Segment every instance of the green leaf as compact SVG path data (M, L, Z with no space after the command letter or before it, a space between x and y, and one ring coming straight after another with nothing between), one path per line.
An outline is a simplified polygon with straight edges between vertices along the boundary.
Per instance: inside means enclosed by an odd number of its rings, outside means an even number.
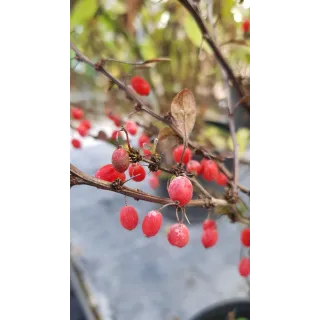
M190 40L195 46L200 47L202 43L202 48L209 53L212 53L211 49L205 41L202 42L202 34L197 24L194 20L192 16L188 14L184 20L184 29L187 35Z
M70 21L70 25L71 29L78 25L82 25L84 24L92 18L93 18L94 14L97 9L97 1L95 0L81 0L76 3L76 4L73 10L72 11Z

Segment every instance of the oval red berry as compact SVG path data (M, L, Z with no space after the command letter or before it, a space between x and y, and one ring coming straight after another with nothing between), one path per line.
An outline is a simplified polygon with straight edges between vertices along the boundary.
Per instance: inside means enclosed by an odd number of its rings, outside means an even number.
M149 95L150 91L150 86L148 82L142 78L137 76L136 76L131 79L131 85L134 90L140 95L142 96L146 96Z
M159 186L159 178L153 175L150 178L149 183L151 188L153 189L157 189Z
M188 162L186 168L187 172L191 173L195 173L193 174L198 175L201 171L201 165L198 161L194 160L192 160Z
M214 220L210 219L206 219L206 221L205 219L202 226L203 228L203 230L212 229L216 229L217 227L216 222Z
M129 173L130 177L133 177L132 181L133 180L137 182L143 181L145 179L146 175L146 173L143 167L140 165L136 163L129 165Z
M170 244L177 247L181 248L185 246L186 246L189 241L189 231L187 227L183 224L177 223L170 227L169 232L168 230L167 238Z
M73 138L71 141L72 146L77 149L81 148L81 142L77 139Z
M242 244L246 247L250 247L250 229L248 228L246 228L242 230L241 235L241 240Z
M112 157L112 164L113 166L116 170L117 171L121 173L125 172L128 168L130 163L129 158L128 152L122 148L120 147L113 152Z
M112 182L118 178L120 174L120 173L117 172L111 164L108 164L102 167L96 172L95 177L99 179L104 180L108 182Z
M72 107L71 110L71 117L76 120L78 120L82 119L84 114L82 110L79 108Z
M239 261L238 269L241 276L246 277L250 274L250 260L247 258L242 258L240 262Z
M150 139L147 135L143 134L139 137L138 142L139 145L142 149L144 144L145 143L149 143L150 141Z
M217 175L216 182L217 184L221 186L226 186L228 181L228 179L226 175L221 172Z
M219 170L217 165L214 161L210 160L205 162L204 161L204 166L202 174L203 178L208 181L214 181L217 177L219 173Z
M131 206L125 206L121 208L120 215L120 222L123 227L128 230L133 230L138 224L138 216L137 212L135 208Z
M184 146L182 145L178 145L173 151L173 157L175 162L179 163L181 159L184 148ZM187 147L183 156L182 163L186 164L191 160L192 154L191 150Z
M137 132L138 128L137 124L133 121L127 121L126 126L125 124L125 128L130 135L135 135Z
M174 178L170 183L168 190L169 197L174 201L178 201L179 202L179 206L182 207L186 205L192 199L193 191L193 187L189 179L183 176L179 176L179 177Z
M147 237L151 237L156 235L159 231L161 227L162 223L162 215L159 211L153 210L149 212L148 213L144 218L143 222L142 223L142 230L145 236Z
M201 240L204 247L207 248L211 247L215 245L218 239L218 233L216 229L210 228L212 229L207 229L203 231L202 237Z

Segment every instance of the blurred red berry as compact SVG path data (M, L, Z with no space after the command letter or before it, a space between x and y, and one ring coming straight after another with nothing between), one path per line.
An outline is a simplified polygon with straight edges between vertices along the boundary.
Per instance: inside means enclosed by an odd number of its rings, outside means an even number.
M159 177L161 173L161 170L157 170L159 171L153 172L152 173L155 177Z
M244 33L245 33L249 32L250 28L250 21L247 19L243 21L242 25L242 29Z
M183 176L178 176L171 181L169 186L168 188L168 192L169 196L173 201L177 201L179 202L179 206L182 207L186 205L192 198L193 192L193 188L192 184L189 179Z
M228 181L228 179L226 175L221 172L220 172L217 177L216 179L216 183L221 186L226 186Z
M129 155L127 151L121 147L119 147L113 152L112 157L112 164L113 166L116 170L117 171L121 173L125 172L128 168L130 163L129 159Z
M200 162L201 168L199 174L202 174L204 169L204 167L207 161L208 163L209 159L203 158Z
M145 143L149 143L150 141L150 139L147 135L143 134L139 137L138 142L139 145L142 149L144 144Z
M71 141L73 147L77 149L81 148L81 142L77 139L73 138Z
M118 140L119 140L123 138L122 134L123 133L116 130L114 131L113 132L111 136L111 140L116 140L118 136Z
M218 239L218 234L217 230L212 228L213 229L208 229L204 230L201 239L202 243L205 248L207 248L211 247L215 245Z
M140 164L134 163L129 166L129 173L130 177L133 177L132 181L133 180L139 182L144 180L146 176L146 174L145 170Z
M157 189L159 185L159 178L153 175L150 178L149 183L152 189Z
M184 149L184 146L182 145L178 145L173 151L173 157L175 161L179 163L181 159L182 154ZM183 156L182 163L187 164L191 159L192 155L191 150L187 147Z
M82 120L80 124L80 126L83 126L87 128L87 129L91 129L91 125L90 121L86 119L87 120Z
M123 227L128 230L132 230L137 227L138 221L138 216L137 212L135 208L131 206L125 206L121 208L120 215L120 222Z
M125 129L127 130L130 135L135 135L137 132L138 128L137 124L133 121L127 121L125 125Z
M250 274L250 260L247 258L242 258L239 263L238 268L239 272L241 276L246 277Z
M217 227L216 222L214 220L210 219L206 219L206 221L205 219L202 226L203 228L203 230L212 229L216 229Z
M146 155L150 155L153 153L151 151L147 149L143 149L143 154Z
M198 161L194 160L192 160L188 162L186 168L187 172L191 173L195 173L193 174L198 175L200 173L201 169L201 165Z
M71 117L76 120L78 120L82 119L84 114L82 110L80 108L72 107L71 108Z
M121 127L122 122L120 121L122 120L117 117L113 117L115 118L112 120L114 122L115 126L120 127Z
M134 90L140 95L142 96L146 96L149 95L150 91L150 86L148 82L142 78L137 76L136 76L131 79L131 85Z
M88 135L88 128L85 126L81 124L80 124L77 129L78 132L80 136L84 137Z
M159 211L153 210L149 212L148 213L145 217L142 223L142 230L145 236L147 237L151 237L156 235L160 229L162 224L162 215Z
M219 173L219 170L217 165L214 161L210 160L205 162L204 161L204 166L202 174L203 178L208 181L212 181L216 179Z
M185 246L186 246L189 241L189 231L187 227L184 224L178 223L170 227L169 232L168 230L167 238L170 244L177 247L181 248Z
M242 244L246 247L250 247L250 228L246 228L242 230L241 235L241 240Z

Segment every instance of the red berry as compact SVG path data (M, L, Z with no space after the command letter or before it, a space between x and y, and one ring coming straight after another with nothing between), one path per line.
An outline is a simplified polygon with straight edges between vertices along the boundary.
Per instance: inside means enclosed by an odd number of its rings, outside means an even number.
M215 245L218 239L218 233L216 229L208 229L204 231L203 232L201 239L202 243L205 248L207 248L211 247Z
M127 181L126 180L126 176L125 173L119 173L118 178L123 182Z
M130 163L129 160L129 156L127 151L120 147L113 152L112 157L112 163L114 167L116 170L117 171L121 173L125 172L128 168Z
M199 174L202 173L203 173L203 172L206 162L210 161L209 160L205 158L203 158L200 162L201 168Z
M143 149L143 154L146 155L150 155L153 153L151 151L147 149Z
M133 88L139 95L146 96L150 93L150 86L148 82L142 78L137 76L136 76L131 79L131 85Z
M82 119L84 114L82 110L78 108L72 107L71 108L71 117L76 120L78 120Z
M202 226L204 231L208 229L216 229L217 227L216 223L215 221L210 219L206 219L206 221L205 219Z
M246 228L242 230L241 235L241 240L242 244L246 247L250 247L250 229L248 228Z
M201 165L198 161L194 160L192 160L188 162L186 168L187 172L193 173L197 175L200 173L201 169Z
M208 181L212 181L216 179L219 173L219 170L217 164L211 160L204 162L204 167L203 172L202 174L204 179Z
M127 121L126 125L125 123L125 128L128 132L131 135L135 135L137 132L138 128L137 124L133 121Z
M183 224L177 223L170 227L169 232L168 230L167 238L170 244L177 247L181 248L185 246L189 241L189 232L187 227Z
M152 173L155 177L159 177L161 173L161 170L159 170L157 171Z
M81 124L80 124L78 128L77 129L77 130L80 135L80 136L84 137L87 136L88 132L88 128L85 126Z
M91 129L91 124L89 120L83 120L82 122L81 120L80 126L83 126L87 128L87 129Z
M138 222L138 216L137 212L134 207L130 206L125 206L121 208L120 215L120 222L123 227L128 230L132 230L137 226Z
M122 122L120 121L122 120L117 117L115 117L112 119L115 125L115 126L120 127Z
M250 260L247 258L242 258L240 262L239 261L238 269L241 276L246 277L250 274Z
M250 22L247 18L246 20L244 20L242 24L242 28L243 32L247 33L250 29Z
M80 148L81 148L81 142L77 139L73 138L71 141L73 147L77 149Z
M183 207L184 206L192 199L193 191L193 187L189 179L183 176L180 176L173 179L170 184L168 190L169 197L174 201L179 201L179 206Z
M228 179L226 175L221 172L220 172L217 177L216 179L216 183L221 186L226 186L228 181Z
M130 177L135 177L132 180L139 182L144 180L146 175L146 173L143 167L140 165L136 163L129 165L129 173Z
M112 165L113 164L109 164L102 167L96 172L95 176L96 178L110 182L112 182L117 179L120 175L120 173L116 171Z
M144 144L145 143L149 143L150 141L150 139L147 135L143 134L139 137L138 142L139 145L142 149Z
M153 175L150 178L149 183L152 189L157 189L159 185L159 178Z
M184 150L184 146L182 145L178 145L173 151L173 157L176 162L180 162L183 151ZM188 148L186 148L182 161L182 163L186 164L191 160L192 154L190 149Z
M153 210L149 212L148 213L145 217L142 223L142 230L145 236L147 237L151 237L156 235L160 229L162 224L162 215L159 211Z
M117 138L117 136L119 140L123 138L122 136L122 132L120 132L116 130L115 132L114 130L111 136L111 140L116 140Z

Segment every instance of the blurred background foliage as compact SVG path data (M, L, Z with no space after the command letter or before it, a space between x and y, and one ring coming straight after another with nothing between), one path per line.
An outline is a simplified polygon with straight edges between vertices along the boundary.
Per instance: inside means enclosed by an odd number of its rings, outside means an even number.
M160 62L153 66L143 69L124 64L108 61L105 66L115 77L129 84L132 75L138 75L148 80L152 88L151 94L147 98L155 111L164 114L169 111L172 98L185 87L192 90L196 99L198 110L197 122L192 138L205 145L221 150L232 150L232 144L229 137L225 106L226 93L221 70L211 50L206 43L202 41L202 35L193 18L177 0L122 0L71 0L71 41L87 56L95 62L103 58L115 59L128 62L135 62L162 57L170 58L170 62ZM243 33L242 22L250 17L249 0L203 0L197 2L202 16L220 49L244 87L249 91L250 57L249 35ZM132 110L132 105L116 87L108 90L110 84L107 79L85 64L72 60L74 54L71 50L71 103L82 106L89 117L97 119L104 116L104 107L110 108L119 114L129 114ZM249 140L249 129L241 128L237 133L237 138L240 145L240 152L244 151ZM155 125L162 126L144 115L139 116L139 121L143 116L146 122L150 121Z

